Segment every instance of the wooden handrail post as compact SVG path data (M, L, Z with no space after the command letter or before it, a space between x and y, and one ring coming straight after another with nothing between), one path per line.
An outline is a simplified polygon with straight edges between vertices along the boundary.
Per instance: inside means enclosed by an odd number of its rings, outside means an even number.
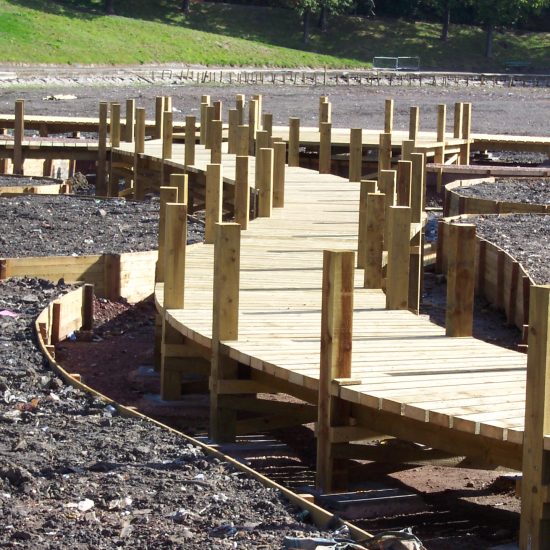
M259 188L260 183L262 175L262 157L260 153L261 150L270 147L270 140L267 132L262 130L258 130L256 134L255 151L254 150L255 160L255 184L256 188Z
M118 103L111 103L110 108L110 142L112 147L119 147L121 139L121 126L120 122L121 118L121 105Z
M384 126L384 133L392 133L393 129L394 111L394 99L385 99Z
M13 166L13 173L23 175L24 171L24 164L22 144L24 137L25 100L20 99L15 101L14 137Z
M230 109L228 112L228 154L236 154L237 152L238 135L239 121L239 113L237 109Z
M135 128L136 108L136 104L134 99L127 99L126 101L125 116L124 141L128 143L133 143L135 138Z
M83 287L82 319L82 330L89 331L93 330L94 316L94 284L85 284Z
M419 127L419 106L414 106L410 108L409 132L409 140L416 142L418 137Z
M250 203L250 189L248 181L249 157L247 156L236 156L235 181L235 200L234 204L235 220L236 223L240 224L242 230L248 230Z
M248 155L254 155L255 147L256 133L258 129L258 99L251 99L249 102L249 111L248 124L249 130Z
M256 121L256 130L263 130L262 124L263 118L263 97L260 93L252 96L252 99L257 102L255 119Z
M411 198L412 165L412 162L407 160L399 160L397 164L397 200L396 204L399 206L410 206Z
M320 104L320 114L319 131L321 131L322 125L326 123L332 124L332 105L328 100Z
M170 187L174 187L177 188L177 203L182 204L188 205L188 175L183 173L174 173L170 175Z
M238 113L238 120L237 124L240 126L245 124L244 116L245 102L245 98L244 94L237 94L236 97L236 109Z
M166 211L166 205L169 203L177 203L177 197L178 191L176 187L160 186L160 193L159 218L158 250L158 256L156 268L155 282L164 282L165 252L164 246L165 246Z
M278 142L273 143L274 157L273 182L273 207L278 208L284 207L285 199L285 169L287 145L286 142Z
M450 223L448 227L446 245L448 252L447 281L446 335L453 337L467 337L472 335L473 321L473 311L475 276L475 241L476 227L472 224L462 224Z
M384 250L388 250L388 242L390 228L389 223L390 222L388 212L389 208L396 205L396 179L397 175L395 170L384 170L380 172L378 184L380 191L385 194L385 219L386 221L384 231Z
M98 155L96 181L96 195L104 197L107 196L107 128L108 104L105 102L100 102L99 107L99 120L98 143Z
M300 118L289 118L289 131L288 154L288 167L295 167L299 166L299 158L300 136Z
M262 119L262 125L263 131L267 132L268 135L270 140L271 140L273 129L273 114L269 113L264 113Z
M462 136L463 112L463 103L457 101L454 106L454 120L453 137L456 139L460 139Z
M238 134L237 150L236 152L237 156L249 156L249 125L240 125L238 128Z
M219 164L208 164L206 172L206 186L205 209L205 244L213 244L215 239L216 224L221 223L222 219L223 180L222 173L222 166Z
M403 206L391 206L386 213L388 220L387 226L389 231L388 240L388 252L386 286L386 308L392 310L408 308L409 279L410 230L411 216L411 208Z
M211 164L221 164L222 160L222 135L223 129L221 120L211 120L209 131L210 135L211 157Z
M214 120L223 120L223 104L221 100L218 100L213 102L214 112Z
M206 107L206 140L205 145L206 149L211 149L213 140L213 133L212 123L215 119L215 107L212 105Z
M164 260L165 264L164 269L165 280L164 281L164 309L183 309L184 305L184 296L185 264L187 232L187 205L180 203L167 203L165 209L166 222L165 231Z
M366 262L364 276L364 287L371 289L378 289L382 288L383 276L383 248L385 217L385 195L380 193L369 194L367 201L366 228L367 237L366 242L367 247L365 260Z
M423 269L423 236L422 221L425 204L425 158L423 153L413 153L411 156L411 193L410 197L411 217L411 238L410 261L409 294L409 309L418 315L420 308L420 304L422 293Z
M260 179L256 186L259 193L258 217L271 217L273 201L273 170L274 166L273 159L273 148L263 148L259 150L260 154L261 166Z
M378 164L378 175L383 170L387 170L391 169L391 162L392 150L391 143L392 137L391 133L381 133L379 136Z
M185 166L194 166L196 159L195 160L196 145L196 117L192 115L187 115L185 121L185 139L184 158Z
M445 104L439 104L437 108L437 134L436 138L437 142L442 144L435 152L434 162L436 163L443 164L445 159L445 150L446 128L446 124L447 108Z
M332 157L331 153L332 147L331 139L332 125L329 121L321 123L319 153L319 174L329 174L331 170L331 163Z
M361 181L362 171L362 162L363 158L362 147L362 142L363 132L361 128L352 128L350 131L349 166L349 182L357 182Z
M163 134L163 116L165 101L163 96L157 96L155 99L155 126L153 134L153 139L161 139Z
M207 140L207 133L208 129L207 120L207 110L210 104L206 102L201 102L200 109L200 135L199 144L206 146Z
M469 165L470 149L471 128L472 118L472 103L463 103L462 124L462 133L461 138L467 141L461 146L460 153L460 163L464 165Z
M143 176L139 174L140 156L144 153L145 145L145 128L146 120L144 108L136 108L135 140L134 145L134 196L136 200L143 200L144 196L144 185Z
M377 182L374 180L361 180L360 189L359 211L358 230L358 240L357 263L358 268L364 269L366 265L367 248L367 211L368 195L376 192L377 188Z
M549 484L550 458L549 451L545 449L545 436L550 433L550 286L532 286L530 292L527 369L525 414L523 448L523 460L522 469L520 534L519 547L523 550L547 550L550 540L550 521L546 512L550 504Z
M319 96L318 126L319 132L320 130L322 121L323 122L330 122L332 121L327 119L328 109L322 106L329 103L329 98L325 95Z
M173 113L170 111L165 111L163 115L163 123L162 146L162 159L164 160L172 158L173 150Z
M211 439L217 442L229 442L234 440L236 435L236 416L234 412L224 408L224 396L218 389L220 381L237 378L237 362L229 358L221 345L223 341L238 340L240 260L240 225L235 223L220 223L216 225L214 252L214 285L212 325L212 353L210 383L210 426L209 435Z
M414 150L415 146L415 142L411 140L405 140L402 142L401 159L404 160L410 160L410 157Z
M342 465L334 456L330 434L332 426L347 425L349 421L349 406L333 395L332 388L337 379L351 378L352 370L352 338L355 255L354 251L342 251L324 250L323 261L320 367L318 401L316 487L324 492L330 492L342 484L342 480L338 479L343 472L339 471Z

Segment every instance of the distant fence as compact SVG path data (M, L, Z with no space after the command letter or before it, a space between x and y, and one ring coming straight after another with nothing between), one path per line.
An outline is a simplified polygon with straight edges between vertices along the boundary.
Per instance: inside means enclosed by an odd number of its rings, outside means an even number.
M373 68L378 69L407 70L419 70L420 62L420 57L387 57L379 56L373 58Z

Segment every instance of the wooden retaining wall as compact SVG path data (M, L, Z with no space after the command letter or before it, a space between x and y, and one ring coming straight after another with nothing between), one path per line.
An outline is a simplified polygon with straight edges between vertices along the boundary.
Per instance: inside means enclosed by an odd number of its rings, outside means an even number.
M41 177L37 179L41 181L48 179L52 183L36 185L32 185L32 181L34 178L27 176L23 178L17 175L11 175L3 174L3 178L31 180L31 183L27 185L5 186L0 186L0 196L27 194L47 194L52 195L63 194L67 194L72 192L70 184L64 183L58 179Z
M528 324L530 286L534 284L528 273L522 265L503 249L476 235L475 286L476 292L484 297L493 305L505 313L509 324L513 324L521 330ZM468 215L441 220L438 225L437 260L436 264L438 272L447 273L448 251L445 243L449 235L449 227L452 221L470 219Z
M464 196L456 191L461 188L467 187L481 183L495 183L495 177L486 177L477 179L457 180L445 185L444 204L444 213L445 217L466 214L497 214L520 213L550 213L550 205L546 204L539 204L505 201L495 201L495 200Z

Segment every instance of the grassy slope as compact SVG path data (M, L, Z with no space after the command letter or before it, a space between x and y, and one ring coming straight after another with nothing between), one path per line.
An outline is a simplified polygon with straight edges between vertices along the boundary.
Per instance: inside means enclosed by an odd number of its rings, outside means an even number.
M450 41L443 45L438 39L440 28L435 24L390 20L367 20L351 17L334 20L331 31L324 35L314 34L308 47L303 47L299 22L293 12L267 8L255 8L223 4L194 4L190 17L184 18L177 9L179 0L114 0L118 16L108 18L101 13L101 0L66 0L55 2L44 2L37 0L0 0L0 61L38 63L101 63L114 64L164 62L177 62L222 65L359 67L368 64L375 55L420 55L422 67L467 70L500 70L504 61L512 59L530 60L534 66L543 70L548 63L550 48L550 33L515 35L510 33L496 35L494 61L489 63L482 57L484 34L479 29L470 27L453 27Z

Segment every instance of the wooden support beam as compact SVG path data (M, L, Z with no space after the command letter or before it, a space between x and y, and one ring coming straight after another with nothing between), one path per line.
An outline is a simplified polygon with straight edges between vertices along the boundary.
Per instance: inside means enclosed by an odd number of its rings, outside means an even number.
M295 167L299 166L299 159L300 137L300 118L289 118L289 131L288 154L288 167Z
M446 248L448 252L447 283L446 334L452 337L468 337L472 335L473 319L473 309L475 278L475 237L476 229L474 224L462 224L450 223L447 228Z
M397 181L396 186L397 190L397 200L396 204L399 206L410 206L411 200L412 165L412 162L407 160L399 160L397 166Z
M235 222L239 224L242 230L247 230L249 222L250 200L250 190L248 180L249 156L236 156L235 181L235 197L234 208Z
M367 248L368 233L367 228L367 211L368 195L376 192L377 188L377 182L374 180L362 180L360 186L359 216L358 225L358 239L357 262L357 267L363 269L366 267Z
M379 175L382 170L387 170L391 169L391 158L392 154L391 143L392 137L391 133L381 133L379 137L378 164L378 171Z
M99 120L98 143L98 155L96 175L96 196L107 197L107 133L108 123L107 125L108 105L106 102L100 102L99 107Z
M162 139L163 133L163 118L164 106L165 102L163 96L157 96L155 99L155 125L153 133L153 139Z
M285 201L285 169L287 145L286 142L276 142L272 144L274 153L273 158L274 165L273 172L273 207L278 208L284 207Z
M238 127L237 142L237 150L236 152L237 156L249 156L249 129L248 125L241 125Z
M186 248L187 232L187 205L178 203L167 203L165 209L166 222L165 227L164 264L164 309L184 309L185 269Z
M383 249L385 218L385 194L378 193L368 194L367 202L366 225L366 250L364 280L364 288L377 289L382 288L383 270L382 266L383 258Z
M13 174L24 175L24 163L22 143L24 138L25 114L25 103L23 99L18 99L15 103L14 138L13 161Z
M529 313L528 346L524 437L523 444L523 475L521 491L520 550L549 550L550 543L550 451L545 450L544 439L550 432L550 286L532 286Z
M125 106L126 107L125 116L124 141L128 143L133 143L135 138L135 128L136 108L136 104L134 99L127 99Z
M361 181L362 171L362 161L363 157L362 150L362 142L363 132L361 128L352 128L350 131L349 165L349 182L357 182Z
M196 117L192 115L187 115L185 121L185 137L184 158L185 166L193 166L195 163L196 139Z
M221 341L238 340L239 293L240 267L240 226L236 224L221 223L216 226L214 257L214 284L212 334L212 354L210 384L212 388L216 388L219 380L228 380L237 378L237 364L223 353ZM210 396L210 426L209 435L211 439L217 442L227 442L234 441L236 433L236 412L224 408L223 395L219 395L214 389Z
M83 287L82 316L82 330L89 331L93 330L94 318L94 284L85 284Z
M345 470L342 464L335 460L330 439L330 429L335 426L347 425L349 418L348 405L332 395L331 388L333 379L351 377L353 305L355 255L354 251L337 251L325 250L323 257L321 340L318 405L316 487L325 492L330 492L344 485Z
M418 314L420 309L420 304L422 293L423 269L423 254L424 246L422 224L424 209L426 188L425 179L425 161L424 154L420 153L411 153L411 194L410 198L411 216L411 237L409 289L409 309L414 313Z
M176 187L160 186L160 193L159 218L158 250L158 258L156 266L155 282L164 282L165 250L164 252L165 240L166 216L166 205L169 203L178 203L178 190Z
M228 112L228 154L237 154L238 135L239 121L239 112L235 109L230 109Z
M385 99L384 123L384 133L392 133L393 129L394 111L394 99Z
M329 122L322 122L320 130L319 159L319 174L330 174L331 170L332 152L332 145L331 140L332 124Z
M177 203L182 204L188 205L188 175L180 173L174 173L170 175L170 187L174 187L178 189L177 196Z
M205 244L214 244L216 232L216 224L221 223L222 219L223 181L221 164L208 164L206 171L205 225Z
M411 215L411 208L403 206L392 206L386 211L387 221L386 226L389 230L388 241L388 253L386 287L386 308L391 310L408 309L409 276L410 233Z
M273 157L273 148L261 148L259 154L261 170L259 182L256 187L259 193L258 217L271 217L273 202L273 170L274 166Z
M119 147L121 139L121 105L118 103L110 103L110 142L112 147Z
M419 127L419 106L413 106L410 108L409 131L409 140L416 142L418 137Z
M211 157L211 164L221 164L222 160L222 133L223 131L222 120L213 120L210 124L210 130L209 128L210 135Z

